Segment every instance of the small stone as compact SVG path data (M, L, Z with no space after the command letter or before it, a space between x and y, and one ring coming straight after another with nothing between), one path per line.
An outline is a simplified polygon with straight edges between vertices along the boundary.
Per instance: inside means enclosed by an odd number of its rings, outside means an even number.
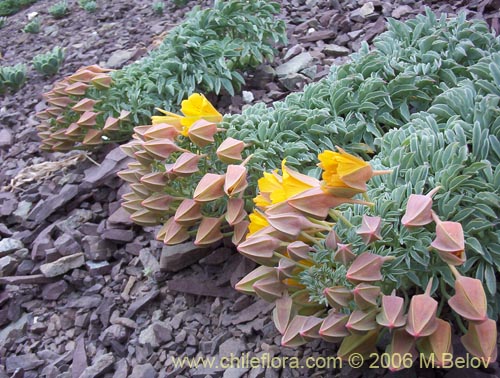
M161 270L175 272L181 270L207 256L218 246L216 245L209 247L199 247L194 244L194 242L189 242L170 246L164 246L161 252L160 265Z
M121 343L125 342L128 338L128 333L127 329L123 326L118 324L113 324L105 329L100 335L99 340L106 346L110 346L114 340L115 342Z
M75 348L73 352L73 357L71 373L72 371L72 378L79 378L87 368L88 366L87 356L85 346L85 342L84 335L82 335L77 339Z
M134 239L135 235L133 230L115 229L107 229L101 235L103 239L109 240L113 242L122 243L126 243L131 241Z
M305 76L297 73L293 73L280 78L280 82L282 83L285 88L291 91L295 91L299 89L299 84L304 83L307 79Z
M98 307L101 303L102 299L100 295L92 295L90 296L80 296L70 301L66 304L66 307L70 308L85 309L89 310L90 309Z
M187 334L187 333L183 328L175 337L175 342L178 344L182 343L186 338Z
M230 338L222 343L219 348L219 355L221 356L225 356L230 357L234 355L235 356L239 356L245 349L245 344L242 339Z
M281 65L276 68L276 72L279 77L284 77L288 75L295 74L307 67L313 62L313 58L311 54L307 52L305 52L296 56L287 62Z
M112 53L110 57L108 59L105 65L105 67L110 68L119 68L122 66L135 55L136 51L136 49L131 49L133 50L118 50Z
M131 318L143 307L158 296L160 292L159 290L154 290L149 293L142 296L135 300L129 307L124 316L128 318Z
M40 270L45 277L53 277L64 274L83 265L84 265L85 261L83 253L75 254L63 257L53 262L41 265Z
M111 242L103 239L99 236L92 236L88 235L83 238L82 241L85 257L90 260L101 261L109 259L112 255L117 246Z
M325 55L334 57L345 56L349 55L351 51L348 48L334 44L329 44L324 46L323 51Z
M322 30L320 31L314 31L310 33L305 36L299 38L299 42L305 43L310 42L314 42L322 40L328 40L333 38L336 36L336 32L333 30Z
M107 261L95 261L87 260L85 264L85 265L91 276L105 275L110 273L112 269L112 265Z
M81 248L80 246L71 235L64 233L66 234L63 234L58 238L54 241L54 246L59 253L63 256L65 256L81 252Z
M252 92L248 91L242 91L242 95L243 101L244 103L249 104L253 102L254 100L254 96Z
M364 31L362 30L355 30L357 31L348 32L347 35L352 39L350 40L355 40L357 38L362 34L363 34Z
M408 5L400 5L392 11L391 16L396 19L399 19L404 16L408 14L412 13L413 9Z
M301 53L302 53L303 49L302 45L298 44L289 48L283 58L284 61L287 61L292 58L296 56Z
M118 207L118 209L112 213L109 217L107 221L109 228L114 228L110 226L116 226L120 225L125 226L132 226L133 223L130 218L130 214L123 208L122 207Z
M19 261L11 256L5 256L0 258L0 277L5 276L7 276L11 274L15 271Z
M59 280L59 281L52 283L46 285L43 289L42 293L42 297L46 300L57 300L68 288L69 287L65 280Z
M13 139L11 132L7 129L6 128L2 128L0 131L0 148L5 147L9 147L12 145Z
M135 365L132 372L130 376L132 378L155 378L157 377L157 373L153 366L149 363L141 365Z
M3 256L11 253L23 248L24 244L19 240L12 238L5 238L0 241L0 256Z
M148 248L145 248L140 250L139 254L139 258L145 270L146 270L152 274L159 272L160 268L160 265L156 259Z
M26 220L30 211L32 206L32 202L30 202L22 200L17 204L17 208L16 209L13 213L13 215L21 220L21 221Z
M27 354L21 355L16 355L7 357L5 361L7 373L14 373L17 369L21 369L26 371L29 370L33 370L45 364L45 362L37 357L36 354L31 353Z
M129 369L129 365L126 358L122 358L122 359L118 361L115 365L115 371L113 377L114 378L120 378L127 377L128 375Z
M58 194L51 195L46 199L39 202L31 211L28 216L28 219L33 220L37 225L45 220L52 214L65 205L75 197L78 195L78 186L69 184L63 187Z
M98 355L89 367L86 368L80 376L79 378L95 378L100 376L111 370L113 366L115 359L112 353L102 355Z

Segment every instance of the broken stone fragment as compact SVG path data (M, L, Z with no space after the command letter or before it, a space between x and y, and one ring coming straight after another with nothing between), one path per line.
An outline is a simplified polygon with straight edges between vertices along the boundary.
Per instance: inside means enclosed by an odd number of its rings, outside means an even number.
M85 261L83 253L75 254L63 257L53 262L41 265L40 270L45 277L53 277L64 274L83 265L84 265Z

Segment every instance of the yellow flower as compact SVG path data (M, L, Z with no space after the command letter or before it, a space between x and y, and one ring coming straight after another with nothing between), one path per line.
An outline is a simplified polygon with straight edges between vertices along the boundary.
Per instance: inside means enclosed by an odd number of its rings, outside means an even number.
M248 227L249 231L247 237L252 234L268 226L269 226L269 224L267 220L263 214L257 211L252 212L254 213L249 214L250 223Z
M160 109L156 109L166 116L152 116L152 125L163 123L171 124L179 129L184 136L188 136L189 128L197 121L201 119L212 122L221 122L223 117L202 94L194 93L187 100L183 100L181 104L181 110L184 116L173 113Z
M254 200L255 205L263 208L283 202L296 195L310 189L315 186L319 186L319 182L315 179L305 175L303 175L291 169L286 167L286 158L282 163L282 169L283 177L277 174L277 169L272 173L264 172L263 177L257 181L260 193Z
M283 181L284 199L282 200L286 200L294 196L312 188L319 186L319 182L315 179L309 176L300 173L296 171L286 167L286 158L282 162L282 172L283 176L282 183Z
M366 191L366 183L374 174L370 164L359 158L352 155L337 147L339 152L335 152L327 150L317 156L320 161L319 165L324 171L322 175L323 181L323 186L326 191L338 196L347 197L351 197L358 193Z

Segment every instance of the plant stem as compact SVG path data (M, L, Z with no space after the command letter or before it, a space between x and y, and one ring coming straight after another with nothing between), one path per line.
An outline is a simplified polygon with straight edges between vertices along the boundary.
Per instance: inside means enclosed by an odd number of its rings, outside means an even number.
M333 219L337 221L340 220L345 224L350 227L354 227L354 226L348 219L344 217L341 213L334 209L329 210L329 214Z
M274 256L288 260L292 262L296 265L304 269L308 269L311 267L296 261L292 259L277 252L273 252L273 254Z

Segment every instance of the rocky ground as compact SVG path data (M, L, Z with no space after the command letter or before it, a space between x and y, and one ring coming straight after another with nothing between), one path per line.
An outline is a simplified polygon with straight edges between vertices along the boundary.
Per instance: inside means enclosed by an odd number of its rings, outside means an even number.
M164 16L153 15L150 1L115 0L98 2L101 10L94 14L86 13L70 0L71 14L65 19L54 21L46 12L51 1L42 0L10 18L0 32L0 49L2 64L29 63L32 57L57 45L67 47L67 57L60 73L53 79L43 78L32 70L27 83L19 92L0 98L0 186L4 187L0 194L0 377L126 378L183 377L381 377L389 374L383 369L306 369L277 369L272 367L223 369L206 367L174 368L172 356L212 356L218 359L228 355L296 357L303 363L308 356L334 356L335 345L317 342L296 349L280 348L280 337L271 320L271 305L237 293L232 288L235 282L253 268L253 264L222 243L209 249L197 249L190 243L168 248L154 240L154 230L134 226L119 206L120 195L127 190L114 173L126 165L126 156L115 146L89 156L76 152L66 155L41 153L38 149L34 113L42 109L41 93L50 89L52 83L82 66L97 63L117 68L144 55L168 29L181 21L186 10L195 5L194 0L181 10L168 5ZM499 0L443 1L284 0L281 17L288 23L289 45L280 47L277 60L250 74L245 92L232 98L219 97L217 108L237 113L244 104L259 101L270 103L326 75L331 64L340 64L364 41L370 41L382 31L386 17L406 19L423 12L424 5L452 14L464 9L470 18L483 18L498 33ZM499 377L496 363L486 370L428 370L414 368L394 375L405 377ZM43 22L42 32L31 36L20 31L31 12L39 12ZM457 345L455 353L464 353Z

